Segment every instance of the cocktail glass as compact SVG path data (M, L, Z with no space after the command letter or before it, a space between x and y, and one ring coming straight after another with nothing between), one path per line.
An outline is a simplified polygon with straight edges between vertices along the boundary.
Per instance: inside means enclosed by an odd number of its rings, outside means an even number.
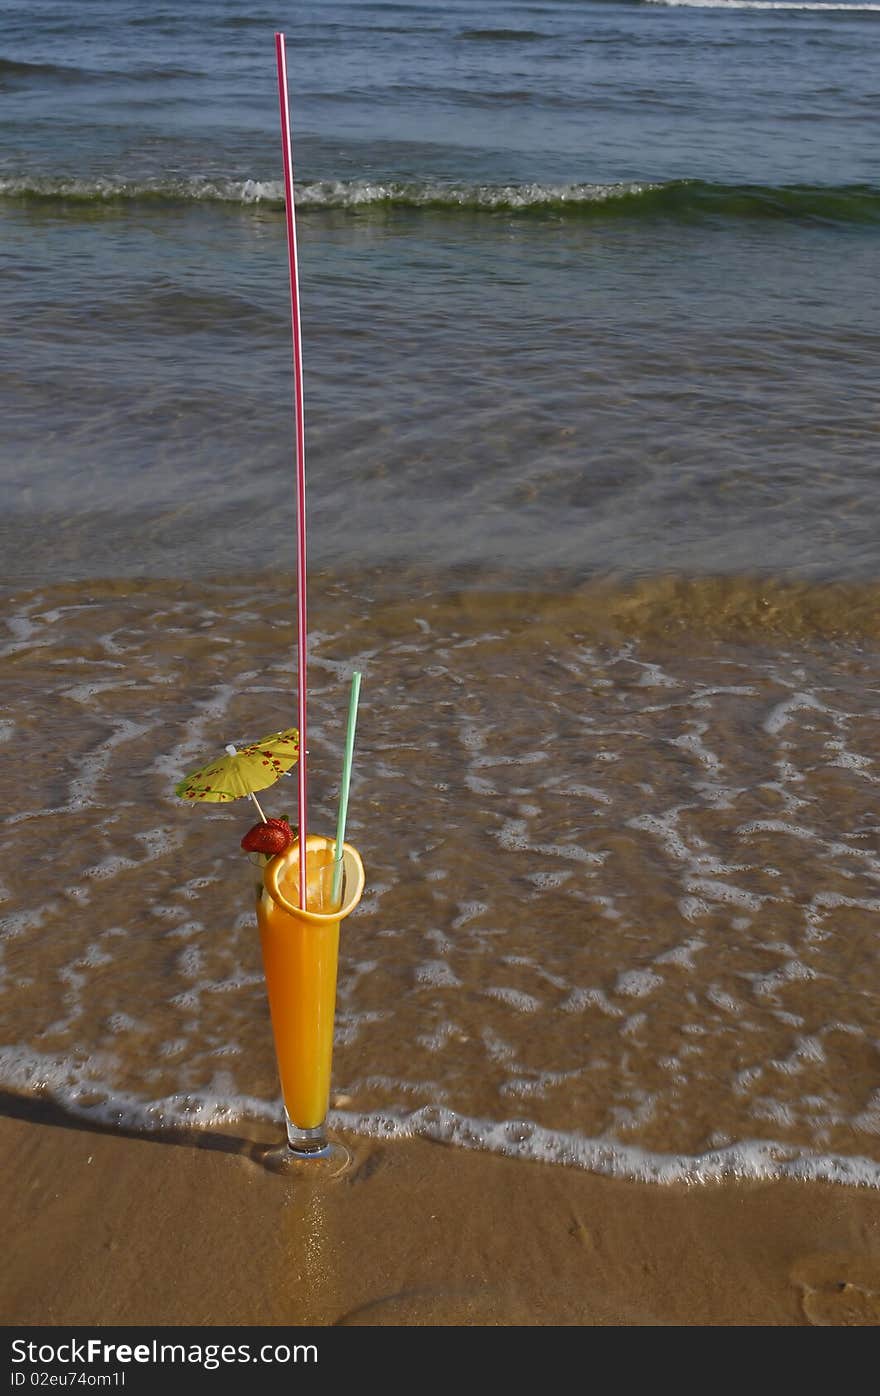
M264 1161L276 1170L307 1163L309 1172L339 1173L350 1160L347 1149L328 1140L326 1122L329 1106L340 924L359 903L364 887L364 868L356 848L343 844L343 869L340 892L333 898L335 840L311 833L306 839L306 910L300 907L298 847L269 862L263 871L263 883L257 887L257 915L277 1063L285 1111L287 1141L279 1148L268 1151Z

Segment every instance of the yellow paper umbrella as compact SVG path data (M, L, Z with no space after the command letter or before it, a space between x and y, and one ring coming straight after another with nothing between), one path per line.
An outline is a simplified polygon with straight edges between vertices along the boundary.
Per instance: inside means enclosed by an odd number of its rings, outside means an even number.
M297 728L290 728L267 736L243 747L227 746L225 755L186 776L175 788L177 795L183 799L201 802L224 802L247 796L253 799L263 819L266 819L253 793L272 784L295 764L299 755L299 736Z

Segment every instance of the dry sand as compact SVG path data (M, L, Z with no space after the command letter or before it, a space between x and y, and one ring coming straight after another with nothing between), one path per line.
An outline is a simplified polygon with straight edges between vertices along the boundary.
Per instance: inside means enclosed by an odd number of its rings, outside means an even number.
M50 1104L5 1096L0 1131L7 1163L0 1186L7 1244L0 1299L0 1318L8 1325L159 1325L872 1325L880 1323L880 1194L868 1189L792 1182L649 1186L414 1141L383 1145L351 1137L352 1167L340 1179L306 1183L269 1173L258 1159L269 1135L138 1136L84 1126Z

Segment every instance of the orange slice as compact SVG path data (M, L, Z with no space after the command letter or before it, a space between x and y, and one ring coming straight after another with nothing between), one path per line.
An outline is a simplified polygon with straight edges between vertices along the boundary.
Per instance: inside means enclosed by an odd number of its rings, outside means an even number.
M339 920L348 915L359 902L364 888L365 875L363 865L357 850L347 843L343 844L344 875L342 891L343 903L338 908L331 905L331 894L335 841L322 835L308 834L306 846L307 870L307 910L302 910L299 905L300 851L299 839L295 839L289 847L269 861L264 870L264 885L271 898L282 910L302 921L318 924Z

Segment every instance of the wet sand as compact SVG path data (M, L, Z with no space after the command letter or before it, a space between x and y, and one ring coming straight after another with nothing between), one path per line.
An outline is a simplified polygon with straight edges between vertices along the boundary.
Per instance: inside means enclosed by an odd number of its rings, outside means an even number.
M312 588L323 629L311 638L309 797L312 832L334 829L350 665L365 672L348 832L367 866L367 894L346 924L340 960L333 1073L338 1127L387 1140L390 1130L663 1184L729 1176L795 1177L880 1186L880 1069L876 956L880 839L876 810L876 695L880 682L876 593L710 580L529 594L468 588L402 596L395 581L359 575ZM278 1119L277 1076L254 913L252 871L238 843L254 816L240 803L192 809L173 794L179 778L224 748L293 721L293 630L288 588L259 577L211 583L107 583L55 587L9 599L8 701L0 731L14 757L0 777L5 855L0 893L0 1083L116 1128L232 1128L231 1121ZM289 778L263 796L271 815L296 807Z
M86 1126L48 1103L7 1095L0 1132L7 1163L0 1186L7 1244L0 1302L3 1323L42 1325L303 1325L440 1326L875 1325L880 1323L880 1195L872 1189L793 1181L649 1185L412 1140L380 1145L352 1137L353 1167L338 1180L298 1184L265 1170L257 1158L271 1134L134 1135Z

